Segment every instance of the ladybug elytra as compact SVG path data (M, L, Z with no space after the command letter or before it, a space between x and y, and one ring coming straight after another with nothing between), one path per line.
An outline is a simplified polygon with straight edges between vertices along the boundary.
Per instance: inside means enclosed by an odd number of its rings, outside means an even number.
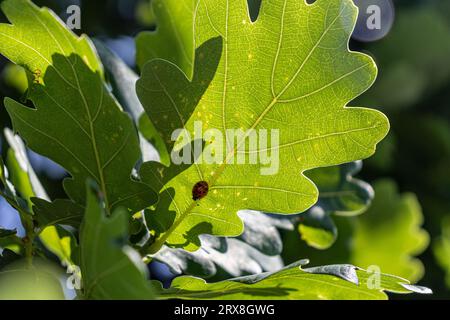
M209 190L209 186L207 182L205 181L200 181L195 184L192 190L192 199L195 201L199 200L203 198L207 195Z

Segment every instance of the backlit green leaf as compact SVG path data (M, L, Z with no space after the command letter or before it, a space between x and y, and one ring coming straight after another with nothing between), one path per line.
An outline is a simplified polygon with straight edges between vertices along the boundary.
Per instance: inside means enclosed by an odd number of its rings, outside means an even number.
M195 121L201 121L203 131L213 127L224 134L226 129L280 129L280 146L266 149L255 147L243 152L247 155L261 151L279 151L279 171L274 175L262 175L263 164L239 165L229 163L248 136L241 137L219 163L210 165L197 163L191 166L183 167L173 165L168 168L148 163L143 169L142 177L146 181L159 180L161 198L157 208L164 225L150 251L157 251L164 243L193 250L199 246L198 234L206 233L232 236L242 233L242 223L235 213L241 209L247 209L286 214L302 212L312 206L318 199L317 187L302 173L316 167L330 166L365 158L373 154L377 143L386 135L388 128L386 117L377 111L361 108L344 108L348 102L369 88L376 76L376 65L368 56L348 50L347 43L356 19L357 10L350 0L316 1L312 6L298 0L264 1L257 21L253 23L248 18L247 1L218 1L204 0L199 3L196 15L196 41L197 49L193 79L191 83L175 65L162 60L154 60L146 64L137 85L138 94L150 118L167 143L168 150L172 150L171 136L174 129L186 128L193 137ZM209 194L199 201L192 201L192 187L202 179L209 184ZM190 142L178 137L179 146ZM218 54L222 55L215 74ZM204 141L211 147L212 141Z
M371 274L363 270L350 266L343 265L306 269L300 269L298 262L278 272L270 273L263 273L258 275L238 278L216 283L208 283L201 279L190 277L179 277L174 280L170 289L161 290L161 298L194 299L245 299L250 300L263 299L296 299L321 300L328 299L351 300L361 299L372 300L388 299L384 292L409 293L413 290L431 292L425 288L411 286L407 288L404 286L410 284L407 280L384 274L380 275L378 288L373 286ZM304 264L306 260L299 263Z
M122 112L105 87L102 78L102 71L99 61L88 39L84 36L79 38L69 31L59 19L47 9L39 9L27 0L6 0L1 3L2 10L12 24L0 24L0 52L13 62L26 68L32 75L33 80L29 90L29 97L37 109L26 107L10 99L6 99L5 104L8 112L12 119L14 130L22 136L30 148L62 165L72 176L64 182L65 190L71 200L80 205L84 205L85 200L84 186L87 178L94 179L99 185L105 197L108 212L118 207L125 207L134 212L141 210L156 200L156 195L149 187L130 178L132 170L139 157L139 143L135 128L129 116Z

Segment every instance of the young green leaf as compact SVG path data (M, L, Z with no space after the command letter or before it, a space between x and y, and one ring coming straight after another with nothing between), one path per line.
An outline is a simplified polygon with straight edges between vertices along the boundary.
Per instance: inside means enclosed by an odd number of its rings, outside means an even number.
M191 79L193 74L194 46L193 40L194 31L193 14L198 0L154 0L152 3L152 8L157 18L157 30L153 32L146 31L139 34L136 39L137 54L136 58L138 66L142 69L145 63L153 59L164 59L175 64Z
M39 234L39 238L43 245L60 260L62 266L72 268L79 264L78 257L78 253L79 249L74 235L69 231L65 229L59 225L49 226L42 230L43 231Z
M302 212L314 204L318 196L317 187L302 173L315 167L330 166L365 158L373 154L377 144L388 132L388 121L384 115L374 110L345 107L347 103L369 88L376 76L376 68L372 59L365 55L349 51L347 43L356 19L357 10L350 0L316 1L312 6L300 1L264 1L257 21L253 23L249 20L246 0L220 1L201 0L196 15L196 44L201 46L197 51L192 83L188 81L176 66L161 60L154 60L146 64L137 85L138 94L148 114L171 150L172 131L177 128L186 128L192 137L195 121L201 121L202 129L215 128L224 134L227 129L241 129L246 133L223 154L223 159L213 164L197 163L187 168L173 165L169 168L147 165L146 180L160 179L161 189L158 211L166 210L165 224L170 226L160 234L150 251L156 251L165 243L193 250L198 247L197 235L203 233L218 235L239 235L242 231L242 223L235 213L242 208L287 214ZM261 175L262 164L231 165L251 129L278 129L280 133L279 145L268 149L255 147L242 151L246 156L263 151L279 152L279 171L274 175ZM209 194L198 202L192 199L193 186L200 181L206 181L209 186ZM214 72L214 61L218 50L223 54L211 83L209 73ZM223 38L223 46L218 45L218 39L208 40L218 36ZM191 143L179 137L178 143ZM204 141L211 147L212 141Z
M352 300L377 300L388 299L384 291L398 293L425 292L430 293L429 289L409 285L408 280L381 273L378 286L373 286L370 273L352 266L343 265L329 266L307 269L301 269L298 264L303 265L307 261L302 261L277 272L232 279L215 283L207 283L202 279L191 277L179 277L174 280L170 289L160 289L160 298L195 299L227 299L232 300L243 299L274 299L321 300L325 299Z
M151 2L152 8L152 13L156 16L157 30L153 32L148 31L140 32L136 38L136 58L138 66L142 69L145 63L154 59L163 59L171 62L176 65L191 79L193 75L193 70L195 45L193 40L195 31L194 24L195 14L199 0L156 0ZM261 0L248 0L250 18L254 21L259 13Z
M33 80L29 90L29 97L37 109L28 108L10 99L6 99L5 104L8 112L12 119L14 130L24 138L30 148L60 164L71 174L71 178L65 180L64 186L69 198L79 205L85 205L85 195L84 188L86 179L90 178L97 182L104 194L108 212L122 206L135 213L156 201L156 195L147 185L130 179L132 170L140 156L138 138L131 119L120 108L104 86L101 66L94 50L86 37L79 38L69 31L57 17L47 9L40 9L27 0L6 0L1 3L2 10L12 24L0 24L0 52L13 62L25 67L32 75Z
M125 209L117 209L110 218L106 217L103 205L97 198L93 190L88 189L87 204L85 215L80 233L80 257L84 299L106 299L110 300L121 299L150 299L154 296L150 283L146 279L146 267L143 263L140 256L131 248L125 244L128 237L128 224L129 216Z

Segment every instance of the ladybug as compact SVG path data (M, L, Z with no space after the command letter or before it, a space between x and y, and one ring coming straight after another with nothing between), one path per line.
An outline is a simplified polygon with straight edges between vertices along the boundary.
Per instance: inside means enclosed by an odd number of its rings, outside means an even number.
M209 186L207 182L205 181L200 181L195 184L192 190L192 199L195 201L199 200L203 198L207 195L209 190Z

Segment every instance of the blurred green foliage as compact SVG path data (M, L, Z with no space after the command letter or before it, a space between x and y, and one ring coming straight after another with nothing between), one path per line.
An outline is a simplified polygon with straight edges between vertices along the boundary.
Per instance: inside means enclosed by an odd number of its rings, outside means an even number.
M365 162L364 178L369 181L375 177L388 176L395 180L401 190L415 193L422 207L425 222L424 226L430 235L432 243L438 241L437 247L444 248L445 235L440 239L445 223L450 215L450 27L450 1L396 1L397 18L391 33L384 39L376 43L363 46L376 58L380 72L379 77L374 88L368 91L360 100L366 102L370 106L379 108L386 112L391 122L391 132L387 139L380 144L379 149L374 157ZM434 288L434 298L450 298L450 286L445 285L443 270L437 262L430 246L420 257L425 267L425 275L420 283ZM448 270L442 256L443 248L438 256L442 266Z

